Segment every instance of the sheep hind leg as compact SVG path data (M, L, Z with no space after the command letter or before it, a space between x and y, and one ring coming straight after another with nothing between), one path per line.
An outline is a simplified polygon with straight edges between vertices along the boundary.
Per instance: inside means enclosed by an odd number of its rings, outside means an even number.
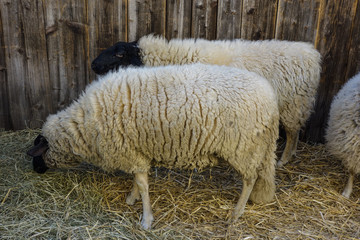
M285 127L286 137L286 143L285 148L282 154L281 158L277 163L277 167L281 167L287 163L292 157L292 156L296 154L297 145L299 136L299 130L297 131L289 130L286 128Z
M133 182L133 186L132 190L130 194L126 199L126 203L129 205L134 205L135 202L141 198L138 186L135 180L135 178Z
M255 183L252 191L250 195L250 200L254 203L258 204L262 204L267 203L273 200L275 193L275 161L273 157L272 160L266 161L264 161L261 165L261 166L258 171L258 177Z
M153 217L150 201L149 192L148 180L148 176L147 173L135 173L135 181L137 185L142 199L143 207L143 215L141 223L142 227L146 230L150 229L151 227L152 222L154 218Z
M354 178L354 174L351 172L350 172L347 184L343 192L342 193L343 196L347 198L349 198L351 193L352 193L353 185Z
M242 216L245 210L245 207L253 188L256 181L256 177L253 178L243 179L243 187L242 192L234 210L232 218L232 222L233 220L234 222L241 216Z

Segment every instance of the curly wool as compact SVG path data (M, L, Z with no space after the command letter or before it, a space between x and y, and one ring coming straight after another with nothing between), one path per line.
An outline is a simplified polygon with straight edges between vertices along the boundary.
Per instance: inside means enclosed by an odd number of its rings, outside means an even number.
M348 171L354 174L360 174L360 73L359 73L349 80L342 88L334 98L331 105L329 114L328 125L325 137L327 150L333 155L342 160L345 167Z
M147 35L139 39L138 43L141 50L142 59L145 65L152 66L157 66L173 64L185 64L199 62L207 64L226 65L248 70L248 71L255 72L267 79L271 83L275 90L279 101L280 116L284 124L296 128L303 126L310 114L313 106L320 77L320 54L311 44L302 42L294 42L274 40L257 41L235 40L226 40L210 41L202 39L175 39L168 41L164 38L151 35Z
M193 169L215 164L218 157L225 159L246 179L260 176L251 199L256 202L270 201L274 197L275 153L279 117L275 94L270 84L266 80L254 73L232 68L197 64L192 65L120 70L108 74L88 86L84 94L68 108L48 118L42 129L42 135L48 140L49 148L44 158L48 167L65 167L81 161L89 162L108 171L121 170L129 173L146 172L155 164L170 168Z
M273 87L277 95L280 115L280 121L284 127L289 138L288 143L293 146L287 146L291 149L286 149L282 161L286 163L295 150L299 131L304 126L312 111L315 100L320 78L320 65L321 57L319 53L311 44L302 42L294 42L274 40L259 41L233 40L224 40L210 41L202 39L173 39L169 41L161 37L157 37L152 35L148 35L139 39L138 44L141 51L141 58L144 64L148 66L156 66L174 64L185 64L199 62L206 64L227 65L254 72L267 79Z

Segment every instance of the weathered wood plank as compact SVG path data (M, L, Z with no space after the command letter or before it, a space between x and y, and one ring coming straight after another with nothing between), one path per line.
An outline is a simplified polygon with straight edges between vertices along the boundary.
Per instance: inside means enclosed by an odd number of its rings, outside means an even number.
M88 73L90 73L88 55L88 33L87 14L87 7L83 1L68 0L54 0L52 1L46 1L45 9L46 15L46 28L48 45L49 68L53 89L53 101L55 104L55 110L62 109L74 100L84 88L89 81Z
M88 1L88 8L89 38L87 39L88 61L89 70L88 75L90 78L90 80L95 79L95 74L91 70L90 66L93 59L103 50L114 44L119 41L127 41L127 22L126 18L127 12L127 0L111 1L102 0L100 1Z
M46 80L48 76L46 49L44 22L42 11L42 2L18 1L1 1L2 14L1 14L3 26L7 26L3 30L6 55L5 58L7 73L7 81L8 99L11 122L14 129L21 129L27 127L38 127L42 125L42 121L49 113L52 106L48 104L49 100L49 86Z
M25 97L28 102L26 103L29 107L30 114L26 120L29 121L28 126L32 128L37 127L41 127L45 118L52 112L51 97L51 87L49 79L49 74L46 47L45 29L44 22L43 6L42 1L21 0L21 5L22 15L21 13L23 32L25 61L26 64L25 69Z
M354 20L352 24L353 27L351 36L349 40L350 44L349 57L347 63L347 67L345 76L345 80L347 80L352 77L357 73L360 72L360 1L358 0L357 0L356 9L356 14Z
M276 28L275 38L279 39L297 41L315 42L316 33L319 14L320 0L301 0L297 1L289 0L279 0Z
M61 14L61 6L59 1L44 1L45 30L47 43L48 67L50 76L49 81L52 87L51 89L52 99L52 105L55 111L63 108L66 104L61 103L60 96L65 95L68 90L66 87L62 87L60 83L66 81L67 76L66 76L64 60L64 54L61 43L64 36L63 36L61 28L61 24L59 21Z
M166 39L177 38L189 38L191 35L191 1L177 0L166 0L167 4L166 9L167 13L166 32Z
M242 1L236 0L221 0L223 1L219 1L218 9L217 24L217 39L229 39L240 38L241 36L241 17Z
M9 100L7 82L7 72L5 58L5 44L3 39L4 37L2 20L1 13L1 7L0 9L0 129L4 129L9 130L13 128L10 119Z
M21 5L19 1L13 1L7 0L7 1L0 1L2 13L1 14L3 26L3 38L5 46L5 58L7 74L8 98L11 125L16 129L20 129L25 127L25 121L30 114L29 107L25 98L25 82L26 76L25 71L26 59L24 55L24 42L22 36L22 25L19 12L21 12Z
M192 8L192 24L191 37L196 38L203 38L213 40L211 39L216 39L216 19L218 4L218 0L194 0Z
M157 34L165 36L166 9L166 0L133 0L128 2L128 40L132 41L136 40L145 35L151 33Z
M323 138L328 115L329 108L333 97L341 86L346 80L346 74L345 74L348 62L351 42L351 36L352 30L357 27L352 25L355 14L357 1L352 1L342 0L332 1L322 0L320 6L320 19L318 31L316 38L315 44L323 56L322 72L318 94L318 98L315 105L314 114L310 117L310 121L306 128L306 134L305 136L307 140L315 142L323 141Z
M276 25L276 21L278 0L243 0L242 14L241 23L241 38L251 40L257 40L270 39L274 38Z

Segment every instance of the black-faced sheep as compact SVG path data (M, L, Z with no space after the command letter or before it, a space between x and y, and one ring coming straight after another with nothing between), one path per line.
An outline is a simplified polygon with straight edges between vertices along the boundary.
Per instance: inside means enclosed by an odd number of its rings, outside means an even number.
M359 73L347 82L333 99L330 109L328 123L325 136L327 150L333 155L342 160L342 162L349 174L348 182L342 194L345 197L349 198L352 191L354 176L360 173L360 73Z
M255 72L264 77L271 83L277 94L280 114L280 122L284 127L286 135L286 145L278 165L281 166L289 161L296 151L300 129L304 126L311 113L315 99L320 77L320 54L310 43L282 41L275 40L267 41L226 40L211 41L200 39L173 39L169 41L163 38L149 35L140 38L138 42L127 43L120 42L102 52L92 63L92 68L97 74L102 74L120 66L139 65L139 63L149 66L154 66L174 64L186 64L198 62L206 64L227 65ZM130 63L130 58L135 64Z
M107 171L121 170L135 175L134 187L127 199L127 203L132 204L141 196L143 204L143 214L142 225L145 229L149 229L153 220L148 190L147 174L151 165L158 165L170 168L189 169L199 169L216 164L218 158L224 159L243 176L243 190L233 213L234 220L242 215L249 196L254 203L264 203L272 200L275 192L275 152L278 133L279 116L276 95L268 81L254 73L234 68L197 64L193 65L157 67L153 68L131 68L110 73L88 86L84 94L67 108L54 115L50 115L43 126L41 134L28 154L33 157L34 169L40 173L45 172L47 168L59 168L71 166L83 161L96 165Z

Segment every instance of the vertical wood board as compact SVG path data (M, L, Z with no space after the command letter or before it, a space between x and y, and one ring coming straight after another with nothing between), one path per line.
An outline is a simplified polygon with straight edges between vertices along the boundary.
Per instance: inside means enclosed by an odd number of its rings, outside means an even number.
M9 98L8 94L7 77L7 72L5 58L5 46L4 39L3 26L1 14L1 7L0 10L0 129L9 129L13 128L10 119L11 119L9 107Z
M335 1L328 1L322 0L320 7L320 21L315 44L319 50L323 57L322 66L322 71L317 100L314 109L314 113L310 118L309 123L306 128L306 139L313 142L324 141L323 139L329 110L333 96L334 96L346 80L346 71L349 55L351 40L350 42L353 26L353 20L355 16L356 6L356 1L341 0Z
M280 39L295 41L305 41L314 43L315 41L319 14L320 2L322 0L301 0L297 1L289 0L279 0L276 29L275 38Z
M165 36L166 7L166 0L132 0L128 2L128 41L134 41L147 34L152 33Z
M236 0L221 0L223 1L219 1L217 20L217 39L229 39L240 38L241 36L241 17L242 1Z
M126 0L110 1L103 0L99 1L88 1L88 17L87 15L88 21L89 31L86 45L87 53L87 65L90 66L92 61L100 54L100 52L111 46L117 42L122 41L127 41L127 11ZM90 81L96 78L96 74L89 67L88 74Z
M192 19L191 38L204 38L212 40L216 38L216 31L217 26L216 21L217 17L218 1L216 0L193 0L192 11Z
M189 38L191 35L191 11L192 4L191 6L191 1L175 0L168 0L166 10L167 10L166 25L166 39L177 38Z
M20 2L7 0L8 1L1 1L1 14L3 26L3 33L5 48L5 59L7 74L8 100L11 119L11 125L16 129L21 129L27 126L26 120L29 118L30 112L30 108L29 103L26 98L25 84L26 78L26 59L23 35L23 28L21 16L21 6Z
M242 14L241 25L241 38L251 40L257 40L270 39L274 38L275 32L277 12L278 0L243 0Z
M349 56L347 61L347 65L345 77L345 81L346 81L352 77L357 73L360 72L360 1L358 0L357 1L356 8L356 12L354 20L352 24L352 32L349 40L350 44Z
M21 9L22 11L21 16L23 25L24 51L26 59L24 68L25 72L25 80L24 84L26 101L30 112L26 121L28 121L28 126L32 128L37 127L41 127L45 118L52 112L52 105L48 104L51 100L51 87L49 79L49 74L46 48L47 48L46 44L44 20L43 8L42 1L21 0Z

